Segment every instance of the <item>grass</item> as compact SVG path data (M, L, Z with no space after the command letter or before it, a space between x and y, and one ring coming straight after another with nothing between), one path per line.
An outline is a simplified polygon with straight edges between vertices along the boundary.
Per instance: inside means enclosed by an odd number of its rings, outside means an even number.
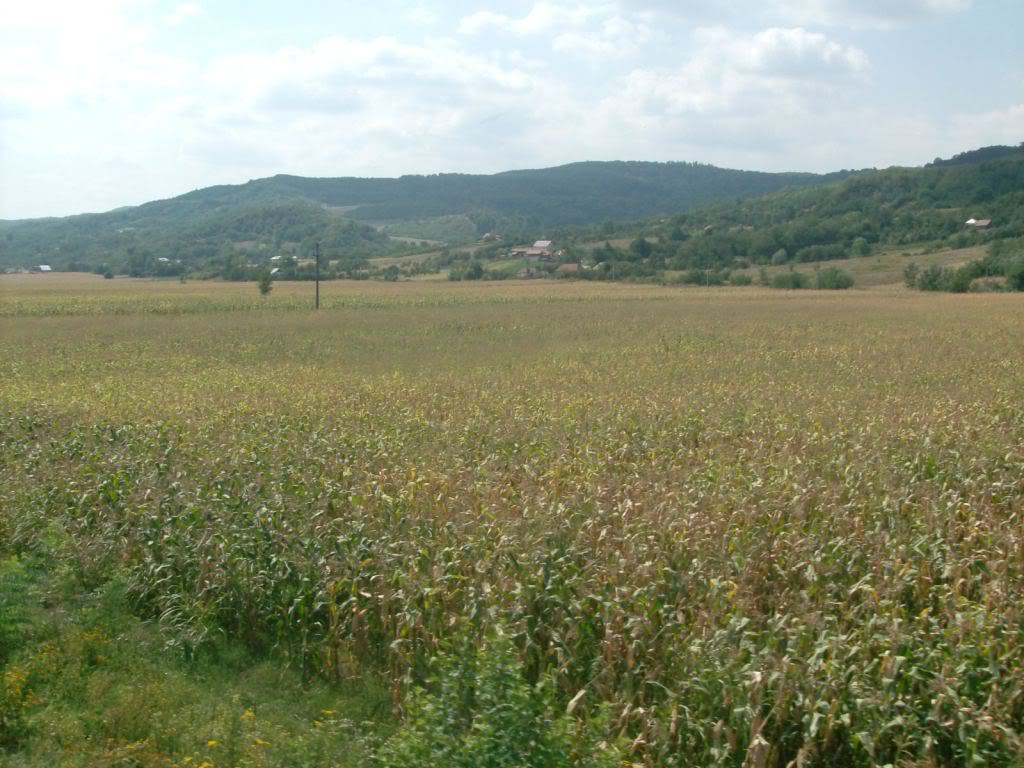
M63 566L29 557L7 560L0 581L6 588L16 575L31 587L18 593L22 613L31 617L16 649L3 669L4 694L0 701L1 764L8 766L262 766L292 766L300 755L307 765L363 765L376 746L365 725L369 720L380 734L382 714L389 712L388 697L362 680L349 681L344 688L302 681L298 673L271 659L256 659L231 643L220 642L187 663L166 651L166 643L155 624L142 623L128 611L125 585L115 578L93 591L82 591Z
M925 295L893 287L837 293L573 283L326 284L322 312L308 310L311 286L278 284L265 302L253 286L20 276L0 279L0 547L9 557L52 564L68 616L87 616L89 600L118 606L119 667L152 681L173 674L166 712L195 696L194 722L235 723L228 714L210 714L210 698L280 708L288 722L310 717L299 691L314 685L316 708L353 680L389 703L360 710L363 693L338 708L375 724L339 732L323 745L359 760L389 733L391 708L430 680L435 658L500 630L510 637L523 680L542 684L559 708L599 723L638 765L1019 765L1024 725L1022 530L1024 487L1024 304L1014 295ZM8 759L44 765L50 731L46 682L19 693L30 729ZM117 732L157 746L160 715L143 709L137 729ZM168 758L208 759L198 724ZM66 696L79 721L118 700ZM40 645L18 639L5 671L27 664ZM291 683L247 681L246 669ZM102 733L102 716L73 734Z

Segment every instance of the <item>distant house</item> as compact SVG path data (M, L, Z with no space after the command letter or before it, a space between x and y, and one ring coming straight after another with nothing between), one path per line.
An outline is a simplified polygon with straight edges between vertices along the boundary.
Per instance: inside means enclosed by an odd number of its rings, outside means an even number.
M32 272L41 273L49 273L53 271L51 265L42 264L32 268Z
M539 240L529 247L519 247L511 249L509 253L513 256L527 257L530 261L548 260L556 255L552 249L552 241L548 240Z
M965 222L965 226L977 230L984 230L990 228L992 221L991 219L976 219L972 217Z

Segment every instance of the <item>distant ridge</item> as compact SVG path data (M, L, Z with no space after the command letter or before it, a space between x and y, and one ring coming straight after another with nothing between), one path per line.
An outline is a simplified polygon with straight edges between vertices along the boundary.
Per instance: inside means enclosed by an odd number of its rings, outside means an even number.
M504 216L521 218L533 226L559 226L588 224L607 219L623 220L674 212L713 200L758 195L791 186L804 186L834 180L848 174L772 173L726 169L704 164L680 162L592 161L541 169L508 171L489 175L457 174L407 175L396 178L322 178L279 175L236 185L223 185L196 190L172 199L143 205L136 209L142 215L192 213L213 207L248 205L299 199L349 210L347 215L362 220L393 220L463 214L481 209Z
M392 178L311 178L283 174L236 185L221 185L195 190L176 197L98 214L16 221L0 221L0 269L46 263L59 268L93 269L106 265L148 264L142 273L154 273L154 264L176 264L181 272L221 263L232 251L250 251L255 261L272 252L307 255L314 241L324 241L340 259L363 259L409 251L409 238L455 243L472 241L489 231L508 235L555 234L561 229L672 216L713 204L726 206L784 190L791 192L850 179L851 184L887 171L841 171L829 174L759 172L728 169L692 162L595 161L574 163L553 168L509 171L490 175L446 174ZM1024 147L999 147L972 150L918 169L899 169L909 174L938 173L948 166L974 166L1024 155ZM934 202L949 195L930 192Z
M101 213L55 218L0 222L0 268L44 263L89 268L108 263L125 263L144 250L153 258L193 264L208 263L226 243L257 241L269 248L318 236L341 215L350 223L338 242L359 256L382 255L388 251L370 228L353 226L358 222L373 224L419 221L441 217L461 217L463 242L489 231L516 233L668 215L713 201L751 197L786 188L821 184L849 174L771 173L725 169L701 163L612 161L575 163L552 168L511 171L489 175L447 174L393 178L315 178L281 175L240 184L212 186L167 199Z

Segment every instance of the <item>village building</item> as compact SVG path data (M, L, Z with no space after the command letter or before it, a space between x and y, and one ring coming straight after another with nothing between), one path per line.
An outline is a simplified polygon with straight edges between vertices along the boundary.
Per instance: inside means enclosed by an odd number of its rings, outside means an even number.
M539 240L534 242L532 246L526 247L515 247L508 252L512 256L526 257L529 261L549 260L557 255L552 248L552 241L548 240Z
M977 230L985 230L991 227L992 221L991 219L976 219L972 217L965 222L965 226Z

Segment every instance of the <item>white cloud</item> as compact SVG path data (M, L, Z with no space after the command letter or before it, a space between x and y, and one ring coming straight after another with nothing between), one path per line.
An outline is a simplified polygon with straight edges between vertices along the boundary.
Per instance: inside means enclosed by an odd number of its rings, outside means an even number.
M232 141L251 149L223 155L240 169L249 161L255 167L318 175L352 173L371 175L477 169L502 170L509 152L516 152L532 131L542 130L560 112L549 105L573 103L561 86L523 67L521 57L470 53L449 41L431 41L415 45L387 37L370 40L331 37L305 48L289 48L266 54L225 57L214 62L204 76L209 90L201 101L190 103L183 151L211 158ZM256 154L256 147L271 147L278 162L270 163ZM301 141L281 142L280 136L301 137Z
M798 79L829 79L837 75L841 77L863 73L868 67L867 57L860 49L850 46L844 46L819 33L809 32L801 28L770 28L748 38L736 37L728 33L711 36L718 49L731 58L737 68L770 76L780 76Z
M513 20L508 16L485 10L476 12L460 20L458 28L461 34L470 35L475 35L486 31L491 28L502 29L507 28L511 25Z
M194 18L196 8L220 24L220 5L179 0L37 0L9 5L0 27L0 217L109 207L178 193L185 189L287 172L314 175L391 175L445 171L487 172L589 159L683 159L770 170L811 169L918 162L990 143L1018 143L1024 118L1019 74L1000 64L1001 86L986 75L996 54L973 50L970 99L961 100L962 115L944 109L951 88L939 84L949 73L935 46L906 49L921 75L876 73L861 45L878 45L878 36L854 29L896 29L904 23L963 10L968 1L741 0L728 4L699 0L534 0L519 12L480 11L460 19L440 4L408 4L378 26L391 36L326 33L310 41L292 28L269 33L254 14L245 33L214 44L200 36L170 34L167 24ZM899 102L913 88L913 101Z
M890 29L927 18L965 11L972 7L974 0L739 0L727 3L718 3L708 0L617 0L619 7L628 12L649 13L681 19L698 24L736 22L742 20L765 24Z
M1024 102L1002 109L976 113L958 113L953 116L950 132L952 139L950 149L958 152L971 147L994 144L1005 144L1016 145L1024 141Z
M552 43L555 51L567 51L604 59L625 57L634 53L652 38L652 31L644 22L631 20L617 14L606 18L594 28L580 31L572 30L558 35Z
M582 26L595 17L606 15L614 7L608 4L564 6L538 1L524 17L514 18L487 10L477 12L462 19L459 24L459 30L462 34L475 35L491 29L517 35L532 35L548 33L559 28Z
M202 6L197 2L186 2L176 6L174 10L170 14L165 17L165 23L171 26L178 26L189 20L202 14Z
M844 46L819 33L812 33L800 28L788 29L771 28L752 35L738 35L723 28L699 30L696 34L696 51L682 67L675 70L636 69L624 79L623 93L613 95L612 100L623 99L632 114L668 115L726 113L732 111L754 114L804 109L834 92L836 84L855 78L868 70L868 61L864 52L852 46Z
M973 0L773 0L770 6L789 23L830 26L890 28L927 17L965 11L971 7Z
M614 3L599 3L587 5L564 6L543 2L535 3L525 16L514 18L487 10L477 12L460 20L459 31L464 35L471 36L493 31L519 37L550 36L552 50L605 60L625 57L634 53L653 36L651 29L639 15L620 13Z
M401 15L407 21L416 26L431 26L437 24L439 20L439 16L437 12L424 5L420 4L411 8Z
M52 0L41 0L35 3L15 4L0 27L0 101L16 112L23 109L32 112L66 107L86 109L126 103L138 104L159 101L167 91L180 87L194 68L188 61L150 49L146 27L132 21L129 12L134 3L129 0L98 0L94 3L65 3Z

